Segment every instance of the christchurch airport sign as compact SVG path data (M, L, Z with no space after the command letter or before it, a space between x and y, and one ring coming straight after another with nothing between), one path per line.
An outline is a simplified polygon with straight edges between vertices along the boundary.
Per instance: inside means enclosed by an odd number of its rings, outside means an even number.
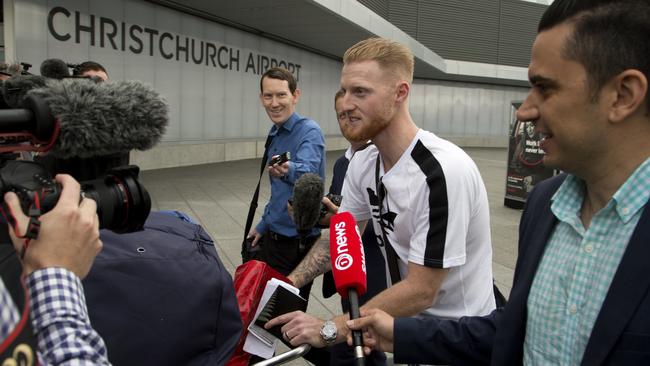
M109 18L92 14L84 15L77 11L71 11L65 7L57 6L48 11L47 26L50 35L57 40L63 42L73 41L79 45L82 41L82 33L87 33L90 46L110 49L139 55L143 54L164 59L223 69L260 75L270 68L277 66L286 68L299 80L301 65L287 60L280 59L251 51L243 52L241 49L177 34L136 24L129 24ZM68 24L74 20L74 29L63 29L62 24Z

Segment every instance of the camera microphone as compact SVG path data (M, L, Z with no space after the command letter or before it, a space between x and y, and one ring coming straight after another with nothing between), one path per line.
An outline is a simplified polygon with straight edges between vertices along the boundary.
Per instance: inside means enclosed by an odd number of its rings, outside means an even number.
M304 236L316 225L319 219L324 188L323 181L318 174L311 173L305 173L295 182L293 193L293 200L294 220L298 233Z
M61 80L70 76L69 68L67 63L59 59L54 58L50 59L47 59L42 62L40 66L40 72L41 76L49 78Z
M48 81L44 87L33 89L28 93L23 105L29 105L28 109L0 110L0 137L9 132L21 132L35 135L41 142L51 140L54 136L46 133L55 129L47 124L55 124L52 118L57 121L60 133L49 150L53 156L60 158L80 157L84 158L125 152L133 149L144 150L151 148L161 139L169 122L168 105L160 95L149 86L136 81L124 81L97 83L76 79L65 79L58 81ZM39 136L36 131L46 131ZM29 84L23 80L23 85Z
M45 77L37 75L20 75L8 79L3 83L2 92L5 102L9 108L25 108L25 104L24 101L27 93L33 89L46 86L48 79Z

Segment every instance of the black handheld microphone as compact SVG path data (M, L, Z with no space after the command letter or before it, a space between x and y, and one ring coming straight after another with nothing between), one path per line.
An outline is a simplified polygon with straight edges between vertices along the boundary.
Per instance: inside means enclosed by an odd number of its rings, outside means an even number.
M342 212L333 216L330 221L330 254L332 271L337 291L343 298L348 298L350 305L350 319L356 319L360 317L358 296L365 294L367 287L365 257L359 231L354 218L349 212ZM352 332L356 366L365 366L365 359L363 351L363 341L361 331L356 330Z
M54 120L59 124L60 132L50 151L53 156L60 158L80 157L84 158L125 152L133 149L144 150L151 148L162 138L169 121L168 105L160 95L149 86L135 81L108 82L99 84L77 79L67 79L59 81L48 81L44 87L33 89L27 93L27 98L21 102L29 105L30 109L20 109L0 110L0 137L10 132L24 132L37 135L36 131L47 131L38 137L41 141L53 137L46 132L53 130L48 124L55 125Z
M319 175L312 173L305 173L295 182L293 193L293 200L294 220L298 233L302 236L306 236L313 227L317 224L320 216L321 201L324 193L324 186L323 181Z

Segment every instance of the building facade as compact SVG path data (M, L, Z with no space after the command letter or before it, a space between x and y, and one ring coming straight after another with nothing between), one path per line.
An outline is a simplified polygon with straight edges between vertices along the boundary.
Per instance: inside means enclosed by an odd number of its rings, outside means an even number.
M333 97L339 86L341 57L345 49L359 40L374 35L392 38L411 46L416 56L416 78L412 90L410 109L417 125L465 146L506 146L512 100L522 100L527 92L526 68L537 22L546 5L517 0L276 0L206 1L80 0L3 0L5 59L39 65L44 59L59 58L71 64L91 60L104 64L112 80L133 79L151 84L170 103L170 124L162 142L152 150L131 152L132 161L145 169L171 167L259 157L263 151L263 142L271 124L259 102L259 77L266 69L276 65L286 67L298 78L302 94L297 111L318 121L326 137L328 150L343 149L347 144L340 134L333 109Z

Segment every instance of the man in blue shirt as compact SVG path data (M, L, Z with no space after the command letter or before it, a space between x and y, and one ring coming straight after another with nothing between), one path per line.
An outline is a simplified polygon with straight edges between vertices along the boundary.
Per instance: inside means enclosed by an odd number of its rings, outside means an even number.
M303 239L299 236L295 224L287 211L287 202L292 196L294 184L304 173L315 173L324 179L325 165L325 144L323 135L317 123L296 113L295 108L300 96L296 80L288 70L281 68L272 68L263 74L260 83L260 100L273 125L269 133L271 139L268 148L269 161L285 152L289 152L290 160L280 164L275 164L267 166L271 187L271 197L258 224L248 233L248 237L253 239L252 247L259 245L261 250L254 252L252 259L264 261L284 275L288 275L302 259L320 235L320 229L313 228ZM301 288L301 296L308 300L312 282Z

